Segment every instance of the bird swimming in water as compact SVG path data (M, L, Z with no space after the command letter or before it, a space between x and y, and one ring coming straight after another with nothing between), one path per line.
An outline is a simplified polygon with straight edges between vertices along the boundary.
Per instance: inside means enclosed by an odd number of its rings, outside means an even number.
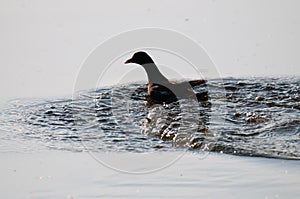
M145 70L147 74L148 78L148 95L147 99L154 103L169 103L177 101L178 99L187 98L194 98L200 101L204 101L208 100L208 96L207 92L201 92L195 93L192 88L198 85L204 84L207 82L204 80L194 80L186 82L181 82L177 83L175 82L171 82L161 73L156 65L150 56L145 52L140 51L135 53L132 57L125 62L125 64L133 63L141 65Z

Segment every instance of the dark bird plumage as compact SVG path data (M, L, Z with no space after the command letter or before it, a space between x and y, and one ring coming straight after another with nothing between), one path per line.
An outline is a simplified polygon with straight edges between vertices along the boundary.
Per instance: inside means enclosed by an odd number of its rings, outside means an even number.
M157 103L170 103L176 101L180 98L194 98L200 101L204 101L208 100L208 96L207 92L201 92L195 93L192 88L199 85L205 84L207 82L204 80L195 80L184 82L175 83L177 82L171 82L161 73L156 65L152 59L147 53L141 51L135 53L132 57L125 62L125 64L132 63L138 64L142 66L145 70L147 74L148 78L148 98L153 101Z

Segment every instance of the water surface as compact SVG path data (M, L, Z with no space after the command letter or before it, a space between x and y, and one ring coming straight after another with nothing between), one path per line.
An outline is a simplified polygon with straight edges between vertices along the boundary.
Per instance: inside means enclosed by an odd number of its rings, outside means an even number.
M138 83L101 88L77 93L72 97L60 99L21 99L10 101L1 114L1 129L5 130L1 136L2 140L14 140L21 142L24 146L33 147L34 143L61 150L80 151L87 150L97 152L133 152L138 153L142 152L188 150L192 150L196 152L210 151L243 156L255 156L291 159L300 159L300 78L295 77L291 78L259 78L237 79L233 78L208 80L207 85L194 89L198 91L208 90L210 97L209 101L197 102L190 100L182 100L177 103L148 106L146 99L146 84ZM5 152L9 147L2 147Z

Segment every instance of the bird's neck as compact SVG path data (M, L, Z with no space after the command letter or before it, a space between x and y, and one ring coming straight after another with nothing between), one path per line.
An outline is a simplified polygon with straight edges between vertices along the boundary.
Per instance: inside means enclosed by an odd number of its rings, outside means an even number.
M148 84L152 85L153 84L165 84L169 82L167 78L160 72L157 66L153 63L149 64L142 65L145 70L147 74L148 78Z

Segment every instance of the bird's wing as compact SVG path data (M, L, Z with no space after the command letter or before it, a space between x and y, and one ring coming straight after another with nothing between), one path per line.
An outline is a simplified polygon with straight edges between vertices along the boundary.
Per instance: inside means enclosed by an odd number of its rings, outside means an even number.
M200 80L193 80L189 81L189 83L192 87L197 86L203 84L204 84L208 81L202 79Z

